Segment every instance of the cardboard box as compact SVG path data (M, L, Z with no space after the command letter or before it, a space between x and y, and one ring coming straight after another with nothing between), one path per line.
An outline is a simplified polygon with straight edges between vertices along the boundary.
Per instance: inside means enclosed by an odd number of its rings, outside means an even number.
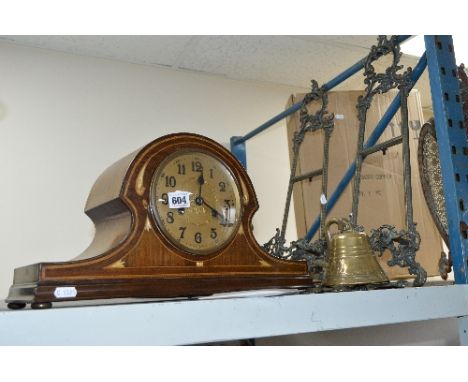
M368 232L385 224L390 224L401 230L405 227L405 214L403 184L402 145L397 145L387 150L385 155L380 152L369 155L363 163L358 222ZM413 89L408 99L410 134L410 142L414 219L417 224L417 229L421 236L421 245L416 257L417 261L425 268L429 276L438 276L438 263L442 250L442 241L426 204L420 183L417 157L418 137L419 131L424 122L419 92ZM357 145L358 123L356 106L358 97L364 93L361 91L338 91L329 93L328 111L335 114L335 126L330 142L330 154L328 188L328 196L330 196L354 159ZM294 186L293 197L298 237L302 238L318 216L320 209L321 177L316 177L312 181L304 180ZM323 133L319 131L307 134L301 148L296 176L322 167L323 145ZM393 91L382 95L376 95L367 115L366 140L369 136L397 93ZM328 217L348 217L352 208L352 180L333 209L329 212ZM391 258L390 253L385 253L379 260L384 270L391 279L401 278L409 276L405 268L387 266L386 261ZM378 144L400 135L400 116L399 111L379 139ZM295 113L287 121L288 136L290 155L292 152L292 136L299 127L299 113ZM290 96L288 107L302 100L303 94ZM311 111L317 110L319 103L313 103L308 106ZM317 233L312 240L319 238Z

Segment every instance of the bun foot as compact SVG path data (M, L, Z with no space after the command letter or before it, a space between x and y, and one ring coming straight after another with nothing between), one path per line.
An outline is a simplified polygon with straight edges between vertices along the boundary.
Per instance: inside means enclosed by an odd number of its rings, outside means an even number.
M34 309L48 309L52 307L52 303L50 302L33 302L35 303L31 303L31 308Z
M17 310L25 308L26 304L26 303L15 302L11 302L7 304L8 309Z

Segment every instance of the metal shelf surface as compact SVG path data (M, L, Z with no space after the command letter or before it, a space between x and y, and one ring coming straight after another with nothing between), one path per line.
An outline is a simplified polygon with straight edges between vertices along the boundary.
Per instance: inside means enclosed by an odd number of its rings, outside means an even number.
M252 292L242 297L238 293L204 299L137 302L107 305L69 306L61 307L59 303L53 309L37 310L26 309L17 311L8 310L4 303L0 309L0 345L173 345L192 344L313 332L454 317L468 316L468 285L446 285L416 288L388 289L333 293L299 293L277 294L284 291L266 291Z

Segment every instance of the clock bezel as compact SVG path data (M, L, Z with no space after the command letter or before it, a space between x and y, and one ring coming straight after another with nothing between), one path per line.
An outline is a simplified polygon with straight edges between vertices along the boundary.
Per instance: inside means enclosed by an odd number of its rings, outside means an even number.
M220 155L212 151L197 147L189 147L182 149L174 150L167 155L155 168L151 177L149 192L149 211L152 219L152 223L167 243L176 250L180 251L189 256L189 260L203 261L214 258L227 248L233 241L237 234L241 226L244 212L243 202L243 190L239 180L232 168ZM207 155L224 166L234 181L237 192L239 198L238 203L239 213L234 226L228 238L224 240L222 244L213 248L202 250L195 250L184 245L168 232L161 220L162 219L157 212L154 194L159 176L164 169L166 165L176 158L190 153Z

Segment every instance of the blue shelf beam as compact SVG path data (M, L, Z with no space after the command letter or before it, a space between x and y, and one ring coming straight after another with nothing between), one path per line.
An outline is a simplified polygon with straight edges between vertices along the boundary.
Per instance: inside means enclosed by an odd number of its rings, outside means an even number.
M459 81L456 75L457 71L452 36L425 36L425 40L435 124L443 182L448 225L449 240L455 280L456 284L468 284L468 279L468 146L466 130L460 96Z
M245 142L292 114L298 111L302 106L302 102L298 102L261 125L244 136L238 137L239 136L231 137L230 143L231 151L246 168L246 154ZM322 86L328 91L332 89L340 84L359 71L364 67L366 58L364 58L359 61ZM400 43L411 37L410 35L402 35L397 39Z

